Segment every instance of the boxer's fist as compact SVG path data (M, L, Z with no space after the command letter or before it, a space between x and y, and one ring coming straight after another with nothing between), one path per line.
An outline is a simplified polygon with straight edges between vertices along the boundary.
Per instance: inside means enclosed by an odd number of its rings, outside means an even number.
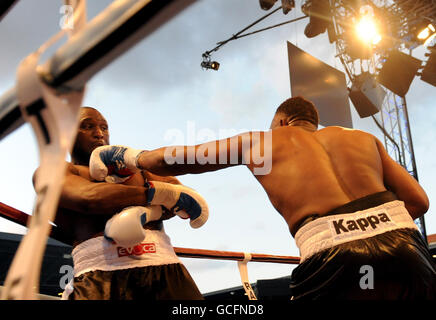
M122 182L138 170L136 161L138 156L142 151L122 146L102 146L95 149L91 154L89 166L91 177L99 181L104 181L108 176L111 177L110 182Z
M198 228L202 226L208 219L209 211L207 203L203 197L194 190L182 185L171 184L157 181L146 182L147 192L146 191L147 200L148 205L160 205L164 206L183 219L189 218L191 227Z
M130 247L138 244L145 239L146 231L144 228L145 224L149 222L161 219L163 212L163 208L159 206L141 207L143 206L133 206L124 209L107 221L104 232L104 236L107 240L112 241L116 244L126 247Z

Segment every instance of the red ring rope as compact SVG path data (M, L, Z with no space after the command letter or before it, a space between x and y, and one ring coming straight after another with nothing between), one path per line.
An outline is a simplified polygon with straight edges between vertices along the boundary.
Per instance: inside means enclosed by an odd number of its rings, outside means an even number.
M175 252L179 257L190 258L215 259L218 260L228 260L243 261L245 256L243 252L220 251L212 250L198 249L174 247ZM12 207L0 202L0 216L23 226L27 226L28 223L32 216ZM300 257L260 254L252 253L250 261L257 262L279 263L290 264L299 264ZM51 237L62 242L64 242L57 232L56 228L52 228L50 236Z

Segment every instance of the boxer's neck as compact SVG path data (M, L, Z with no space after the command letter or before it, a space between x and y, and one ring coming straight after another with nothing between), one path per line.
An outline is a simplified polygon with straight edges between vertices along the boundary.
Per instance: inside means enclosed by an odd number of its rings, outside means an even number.
M73 164L78 165L89 166L89 162L90 156L88 155L80 155L74 154L76 155L72 155L71 159Z
M313 132L317 131L317 129L311 122L304 120L290 120L292 121L288 122L288 126L299 127L309 131Z

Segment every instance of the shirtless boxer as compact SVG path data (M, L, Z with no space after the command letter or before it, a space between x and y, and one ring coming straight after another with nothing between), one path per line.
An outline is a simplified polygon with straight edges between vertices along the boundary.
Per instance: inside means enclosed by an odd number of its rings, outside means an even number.
M190 148L180 147L183 152L182 161L166 161L175 151L168 153L169 147L139 153L136 160L136 167L164 176L213 171L235 165L245 164L264 188L272 204L285 219L300 251L301 264L293 270L291 285L293 299L434 299L436 291L436 270L428 249L413 220L421 216L428 210L429 202L426 193L412 176L389 156L380 141L372 135L361 131L332 126L318 130L318 114L313 104L300 96L284 101L278 108L272 121L270 131L258 133L252 132L226 139L195 146L195 150L207 150L209 163L200 164L198 157L193 165L186 162ZM105 177L105 167L113 162L101 156L113 152L116 147L107 146L96 149L91 158L90 171L98 180ZM253 160L253 150L260 146L263 151L270 150L271 171L263 174L255 174L262 164ZM222 159L229 159L232 139L237 141L238 151L238 162L223 163ZM368 267L373 271L372 287L362 286L362 280ZM248 136L251 143L242 143Z
M122 247L104 238L103 234L107 221L116 213L125 212L124 207L139 206L145 211L148 204L147 195L149 189L143 185L148 181L161 181L167 184L181 184L175 177L160 177L145 171L139 171L122 184L93 181L90 177L88 167L90 154L95 148L109 143L109 133L107 121L95 108L83 107L80 112L79 128L75 144L71 154L71 162L68 166L59 203L58 211L54 223L58 226L54 228L57 238L73 245L74 280L67 288L63 297L71 300L94 299L105 299L188 300L203 298L192 278L175 253L169 238L165 233L162 220L149 222L143 227L145 236L141 243L131 247ZM165 208L162 219L167 219L175 215Z

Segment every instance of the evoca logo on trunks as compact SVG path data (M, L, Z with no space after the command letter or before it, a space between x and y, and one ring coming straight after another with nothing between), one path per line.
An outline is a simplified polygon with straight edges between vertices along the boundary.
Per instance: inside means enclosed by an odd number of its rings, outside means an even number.
M332 228L337 235L349 233L353 233L353 231L361 231L363 232L369 229L375 230L383 226L392 224L392 220L387 213L384 212L382 213L365 216L360 218L348 219L337 219L330 221Z
M155 243L142 243L135 246L127 248L121 247L117 247L117 249L118 257L131 256L138 256L149 253L156 253L156 247Z

